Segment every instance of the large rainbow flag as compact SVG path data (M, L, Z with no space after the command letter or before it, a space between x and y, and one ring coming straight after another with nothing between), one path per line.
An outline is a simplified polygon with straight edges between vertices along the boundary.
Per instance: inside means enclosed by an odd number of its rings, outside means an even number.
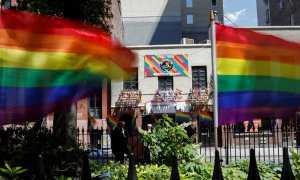
M300 106L300 44L287 41L271 35L267 35L244 29L228 27L217 23L216 28L216 39L218 86L219 125L234 123L256 118L281 118L294 117L297 107Z
M94 25L53 16L47 16L25 12L21 12L10 10L2 10L0 17L0 71L1 75L0 90L0 125L36 120L60 108L61 106L70 104L89 95L94 93L101 82L102 78L120 78L127 75L129 67L133 65L135 58L133 53L128 49L123 47L111 38L111 36Z
M178 110L176 110L175 119L176 121L181 122L189 122L190 120L190 116L189 112L185 112Z
M119 122L119 121L116 117L112 115L108 115L107 119L107 123L110 128L113 129Z

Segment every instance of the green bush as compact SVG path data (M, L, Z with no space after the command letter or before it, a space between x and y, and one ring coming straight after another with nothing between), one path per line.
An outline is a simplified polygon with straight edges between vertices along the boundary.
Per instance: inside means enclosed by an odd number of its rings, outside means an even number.
M76 143L68 143L67 141L65 145L59 145L53 136L50 130L45 128L40 129L30 128L10 128L6 129L0 128L0 136L1 140L0 145L0 167L3 167L5 162L13 166L21 166L29 170L25 174L28 180L29 179L34 177L37 160L39 154L43 154L45 172L47 177L51 177L63 175L67 177L80 177L81 173L82 161L82 151L78 147Z
M0 168L0 179L3 178L3 179L12 180L17 180L21 178L24 173L25 171L26 173L27 169L23 169L23 168L19 166L17 167L10 167L6 162L5 164L5 168Z
M185 128L191 124L189 123L184 123L180 125L171 118L164 114L161 119L159 119L156 126L152 132L148 132L141 129L139 129L142 135L145 145L150 149L151 157L151 161L160 165L164 165L171 166L172 158L173 155L176 155L178 159L187 162L191 160L197 156L197 151L195 147L188 141L188 137Z
M290 151L292 154L292 165L294 173L296 179L300 179L300 155L295 150L291 149Z
M181 179L187 180L204 179L211 179L214 167L212 163L206 162L202 156L189 162L184 162L179 164L179 171ZM150 164L148 165L136 165L137 174L139 180L153 180L170 179L171 171L171 167L164 165ZM125 180L127 176L128 169L128 165L126 163L125 165L113 162L111 162L107 165L103 166L98 164L94 161L91 161L92 177L95 177L107 172L110 172L113 180ZM222 167L222 172L225 180L233 180L237 179L246 180L248 175L249 161L245 160L243 160L223 166ZM280 168L282 166L280 165L257 162L260 175L262 180L275 180L280 179L280 174L277 173L276 168Z

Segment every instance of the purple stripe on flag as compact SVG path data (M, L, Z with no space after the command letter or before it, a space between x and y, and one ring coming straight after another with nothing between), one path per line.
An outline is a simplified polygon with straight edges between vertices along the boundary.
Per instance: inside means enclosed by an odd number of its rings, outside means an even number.
M261 118L278 118L295 117L295 113L297 108L293 108L282 106L270 106L266 107L256 107L236 108L232 108L220 109L219 112L219 125L229 124L234 123L242 122L250 119Z

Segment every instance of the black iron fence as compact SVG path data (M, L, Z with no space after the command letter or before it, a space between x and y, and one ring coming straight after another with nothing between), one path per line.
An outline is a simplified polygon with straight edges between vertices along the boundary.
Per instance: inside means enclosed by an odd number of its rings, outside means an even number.
M77 142L80 146L81 148L86 150L90 159L93 159L103 163L107 163L108 161L116 159L112 151L112 147L111 134L102 129L94 129L88 130L82 129L78 129L77 138ZM149 152L147 148L143 145L142 137L138 134L129 134L127 139L127 143L128 151L133 153L137 162L145 163L149 163L150 161ZM125 161L129 160L126 154L125 157Z
M218 128L218 146L220 154L220 158L226 164L242 159L249 159L250 157L249 149L254 149L257 160L261 161L279 163L283 162L283 147L292 148L299 153L300 149L300 127L294 124L283 124L277 125L272 128L263 127L259 125L248 128L241 124L236 125L227 125ZM110 160L114 160L114 156L111 149L111 138L110 133L99 129L96 129L89 131L82 129L78 131L78 144L83 148L89 150L89 157L104 163L108 162ZM213 162L215 158L214 137L212 125L200 124L198 128L198 143L200 143L199 153L205 156L207 161ZM141 153L146 151L145 147L141 145L142 138L139 136L135 136L129 135L128 146L131 152L133 152L140 157L141 161L144 161L148 152L142 155Z
M283 147L292 148L299 153L300 145L300 127L295 124L278 124L272 127L272 128L259 125L248 128L243 124L236 125L228 125L219 127L218 132L218 146L220 154L220 159L222 159L224 163L228 164L230 162L236 161L240 159L249 159L250 157L249 149L254 149L256 156L257 160L262 161L278 163L283 161ZM199 153L205 155L207 160L213 162L214 158L214 140L213 127L205 124L200 124L198 130L198 134L199 142L201 145Z

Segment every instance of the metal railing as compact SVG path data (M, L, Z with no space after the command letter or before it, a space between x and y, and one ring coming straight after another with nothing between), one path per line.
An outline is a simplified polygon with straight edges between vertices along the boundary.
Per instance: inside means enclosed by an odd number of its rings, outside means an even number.
M293 124L292 125L284 124L279 126L275 126L272 128L254 127L254 126L250 129L244 128L243 126L235 125L228 125L219 127L218 132L218 142L220 154L220 158L227 164L231 162L236 161L240 159L249 159L250 155L248 150L254 148L257 160L261 161L279 163L283 161L283 147L293 148L295 150L299 153L300 147L300 127ZM213 127L205 124L201 124L198 128L198 138L201 145L199 150L200 154L206 155L206 160L213 162L214 158L214 150L213 131Z
M234 125L228 125L219 127L218 133L220 158L224 161L222 162L226 164L242 159L249 159L250 157L249 149L254 149L258 161L281 163L283 160L283 147L293 148L295 150L299 153L300 149L300 126L292 125L283 124L283 125L268 129L261 127L252 127L251 129L247 129L242 126ZM90 150L89 157L97 160L100 162L106 163L110 160L114 160L114 156L111 149L111 145L110 134L103 132L103 130L96 129L89 131L83 129L81 130L78 129L78 144L84 148ZM213 127L205 124L200 124L198 128L198 142L201 143L199 150L199 153L205 156L207 161L213 162L214 160L215 153L213 137ZM128 146L132 152L137 150L132 148L136 147L136 140L132 141L128 140ZM142 141L141 137L137 135L138 141ZM142 151L145 152L144 145ZM130 134L128 137L132 139Z

